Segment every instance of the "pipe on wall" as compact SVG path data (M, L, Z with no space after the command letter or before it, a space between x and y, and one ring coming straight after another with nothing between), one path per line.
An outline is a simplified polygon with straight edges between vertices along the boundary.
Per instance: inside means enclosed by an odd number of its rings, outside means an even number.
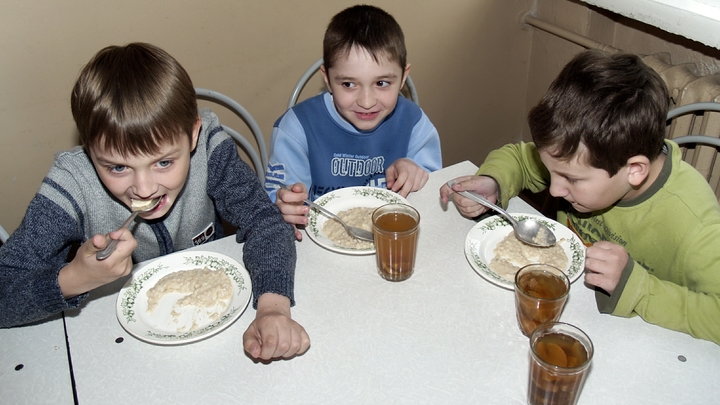
M562 28L535 17L529 14L525 14L522 19L523 22L537 28L574 43L589 49L600 49L612 53L618 53L620 50L611 46L591 39Z

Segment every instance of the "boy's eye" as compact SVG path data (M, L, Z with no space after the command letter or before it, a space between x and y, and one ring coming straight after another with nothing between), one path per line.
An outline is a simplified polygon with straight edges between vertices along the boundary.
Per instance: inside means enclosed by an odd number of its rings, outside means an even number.
M344 82L343 81L342 86L346 88L351 88L355 86L355 84L351 82Z
M163 168L169 167L172 163L174 161L170 160L162 160L164 161L160 161L156 164L160 167Z
M390 86L390 82L386 81L379 81L375 84L379 87L386 87Z
M121 173L127 169L127 167L122 165L114 165L107 168L113 173Z

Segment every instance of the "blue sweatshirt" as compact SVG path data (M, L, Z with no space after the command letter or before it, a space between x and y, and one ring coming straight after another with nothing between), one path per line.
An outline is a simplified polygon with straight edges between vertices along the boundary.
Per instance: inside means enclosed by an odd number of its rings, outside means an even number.
M397 105L391 114L372 130L360 131L341 117L335 108L330 94L326 92L304 101L288 110L274 125L271 141L271 155L266 174L265 189L274 202L279 183L292 184L300 181L307 186L311 200L336 189L352 186L369 186L386 188L386 168L399 158L409 158L428 172L440 169L442 164L439 136L435 128L420 108L411 101L399 96Z

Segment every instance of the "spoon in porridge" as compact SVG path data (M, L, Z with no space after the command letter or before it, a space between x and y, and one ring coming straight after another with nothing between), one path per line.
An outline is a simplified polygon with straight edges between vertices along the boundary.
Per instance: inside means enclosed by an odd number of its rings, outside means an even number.
M131 207L132 213L128 219L119 227L122 228L129 226L139 213L148 212L154 209L160 202L162 198L156 198L151 200L132 200ZM112 254L117 246L118 240L111 239L110 243L106 246L106 248L96 253L96 260L104 260Z
M520 221L515 220L510 214L498 206L487 201L484 197L477 193L469 191L453 191L452 186L458 182L451 180L447 182L448 187L454 192L479 203L499 213L509 221L513 228L517 238L523 242L529 245L541 247L549 247L555 245L556 241L555 235L547 226L531 218Z
M316 209L325 215L337 221L344 227L348 234L354 238L370 242L374 242L374 236L372 232L360 228L349 226L345 221L335 214L329 211L323 207L307 199L302 200L312 208ZM291 188L281 183L280 187L285 190L292 191Z

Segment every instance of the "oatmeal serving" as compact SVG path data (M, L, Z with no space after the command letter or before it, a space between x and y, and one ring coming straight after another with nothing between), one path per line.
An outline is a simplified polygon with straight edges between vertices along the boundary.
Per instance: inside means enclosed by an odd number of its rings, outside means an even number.
M520 241L511 230L507 236L501 241L497 245L493 251L494 256L488 265L490 269L502 277L513 282L515 274L520 267L533 263L540 263L550 265L562 269L566 269L569 262L567 255L561 245L561 243L564 239L560 240L554 245L550 247L538 247L529 245Z
M156 311L165 297L171 294L176 294L180 297L172 305L168 321L171 329L174 327L178 332L194 330L203 325L218 319L228 307L232 296L232 282L223 269L213 270L206 268L200 268L189 270L183 270L171 273L163 277L151 288L147 292L148 305L147 312L152 313Z
M323 232L327 238L335 244L339 246L352 249L365 250L371 249L374 245L373 242L360 240L349 235L344 227L337 221L333 219L329 219L324 223ZM372 231L372 214L375 209L374 207L358 207L343 211L337 214L344 222L350 226Z

